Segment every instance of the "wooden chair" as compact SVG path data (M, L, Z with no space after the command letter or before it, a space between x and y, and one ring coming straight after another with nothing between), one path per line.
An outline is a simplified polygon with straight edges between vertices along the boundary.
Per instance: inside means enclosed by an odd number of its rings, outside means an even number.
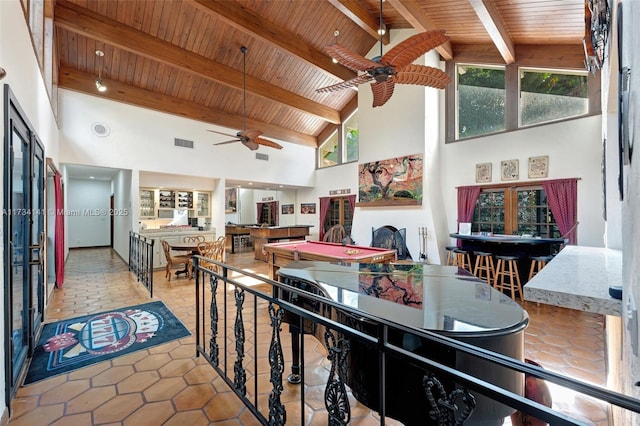
M198 245L198 251L200 255L208 259L213 260L220 262L224 260L225 245L226 241L226 236L220 236L216 241L212 242L200 242ZM205 268L209 269L213 271L219 272L219 266L211 262L205 260L201 260L200 265Z
M330 227L325 234L322 241L326 242L341 243L345 238L346 232L342 224L337 224Z
M185 269L187 272L187 277L191 279L191 255L171 255L171 248L168 242L162 239L162 245L166 260L166 269L165 276L169 282L171 279L171 269L175 266L182 264L184 264Z
M203 242L205 241L205 237L203 236L186 236L183 238L183 242L188 243L196 243Z

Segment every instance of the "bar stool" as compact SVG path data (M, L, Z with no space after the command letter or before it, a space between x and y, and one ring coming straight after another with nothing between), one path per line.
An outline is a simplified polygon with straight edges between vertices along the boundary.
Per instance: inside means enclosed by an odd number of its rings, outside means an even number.
M517 265L518 257L516 256L499 255L495 257L497 258L494 284L494 288L502 292L507 287L511 294L511 298L515 301L515 295L517 291L520 296L520 300L523 301L523 297L522 288ZM505 283L505 278L508 278L509 282Z
M473 268L471 264L470 252L467 250L459 248L455 248L453 251L455 255L455 266L465 269L471 273L473 273Z
M546 256L531 256L531 265L529 273L528 280L530 280L554 257L551 254Z
M475 258L475 262L473 274L480 279L486 280L489 285L492 286L492 281L495 274L495 269L493 260L492 253L485 252L479 251L474 252Z
M454 250L458 247L456 246L446 246L445 249L447 252L446 265L449 266L455 266L455 255Z

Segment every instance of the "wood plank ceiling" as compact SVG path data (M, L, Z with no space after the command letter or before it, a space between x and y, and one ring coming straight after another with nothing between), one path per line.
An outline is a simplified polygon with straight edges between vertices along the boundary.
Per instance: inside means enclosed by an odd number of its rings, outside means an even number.
M334 63L323 51L323 46L335 42L334 31L339 30L338 43L364 56L378 43L380 0L57 0L54 12L57 75L59 87L182 116L236 131L243 129L243 55L239 48L246 45L246 127L263 130L265 137L314 147L357 106L357 90L318 94L315 90L356 76L354 72ZM584 69L584 0L387 0L382 3L384 25L390 30L412 28L417 31L444 28L451 41L436 49L444 61L468 62ZM95 82L99 73L108 91L97 92ZM95 53L96 49L105 52L101 61ZM212 142L219 136L211 134Z

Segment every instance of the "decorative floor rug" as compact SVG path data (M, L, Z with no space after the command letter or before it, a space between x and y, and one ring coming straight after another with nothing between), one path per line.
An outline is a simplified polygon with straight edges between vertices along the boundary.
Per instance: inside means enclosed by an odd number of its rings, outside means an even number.
M45 324L23 383L26 385L32 383L126 354L161 344L190 335L189 331L171 312L162 301L148 303L56 322Z

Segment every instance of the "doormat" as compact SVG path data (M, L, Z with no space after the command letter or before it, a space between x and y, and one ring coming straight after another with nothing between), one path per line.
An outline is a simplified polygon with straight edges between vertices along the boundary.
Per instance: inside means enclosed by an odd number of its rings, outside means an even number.
M185 337L191 334L179 319L175 317L163 302L158 301L45 324L40 337L23 383L25 385L91 365L123 355Z

